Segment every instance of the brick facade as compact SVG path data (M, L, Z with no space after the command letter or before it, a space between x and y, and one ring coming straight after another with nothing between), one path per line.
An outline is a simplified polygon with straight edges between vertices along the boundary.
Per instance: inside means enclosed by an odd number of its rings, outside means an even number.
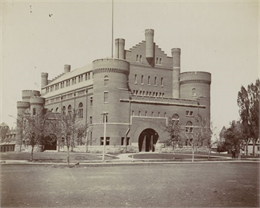
M115 58L111 58L94 60L92 64L81 68L70 71L70 65L64 65L64 73L58 76L52 80L48 80L48 73L42 73L42 81L41 94L42 100L38 98L36 103L34 98L40 96L40 92L36 91L23 91L23 101L18 103L17 107L19 114L23 113L26 109L39 108L40 105L45 108L54 112L61 112L63 107L67 111L70 105L72 109L79 109L82 105L83 113L82 122L90 124L89 133L90 140L93 146L99 146L104 133L104 126L102 113L106 112L108 117L106 137L109 137L109 145L121 146L123 137L130 137L129 145L136 147L140 147L138 151L145 151L140 142L141 139L147 142L158 144L169 137L164 128L169 118L176 114L178 115L180 123L185 126L189 122L195 125L194 116L199 113L210 121L210 94L211 74L206 72L187 72L181 73L181 50L177 48L172 48L172 56L169 56L153 42L154 31L151 29L146 30L145 40L139 43L128 50L125 50L125 39L116 39L115 44ZM145 135L149 140L141 138ZM152 150L149 146L147 150Z

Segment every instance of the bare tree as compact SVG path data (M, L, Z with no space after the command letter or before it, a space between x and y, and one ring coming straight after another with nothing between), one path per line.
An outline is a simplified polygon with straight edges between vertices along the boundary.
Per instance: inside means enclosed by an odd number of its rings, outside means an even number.
M74 146L77 138L79 137L83 138L86 134L88 127L88 125L82 123L82 119L78 119L78 114L76 110L72 110L71 112L67 114L63 112L59 114L55 114L55 119L53 119L51 126L51 130L54 134L58 135L59 140L63 138L66 146L67 148L67 163L69 166L70 160L70 151L73 151Z
M194 162L194 158L195 150L196 149L200 147L205 146L209 148L209 152L210 151L211 143L211 137L212 133L209 122L206 118L203 118L199 113L197 117L195 117L195 118L197 125L197 127L198 128L194 129L194 133L190 134L186 134L187 139L189 140L192 148L192 162Z
M22 136L22 140L23 138L25 139L27 144L31 146L31 156L30 161L33 161L33 155L35 146L41 144L44 138L46 133L48 132L46 123L48 119L48 114L45 114L44 110L40 110L34 115L26 114L22 115L22 119L19 119L19 121L17 123L19 129L21 129Z
M164 142L166 146L170 146L172 147L173 155L175 154L175 147L178 146L182 146L183 142L182 140L183 138L182 134L183 134L182 126L181 125L178 118L174 118L174 116L168 118L168 121L164 128L167 133L168 131L169 137L170 138L164 141Z

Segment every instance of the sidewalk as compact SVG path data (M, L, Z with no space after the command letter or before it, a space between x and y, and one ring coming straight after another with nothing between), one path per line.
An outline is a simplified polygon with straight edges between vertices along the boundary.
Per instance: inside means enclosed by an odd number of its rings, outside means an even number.
M154 164L199 164L220 163L260 163L260 160L255 160L259 158L250 158L239 160L233 160L229 157L223 157L219 158L224 160L213 160L209 161L204 159L197 159L193 162L189 159L178 160L170 159L137 159L130 157L134 154L130 153L126 153L128 154L122 154L116 155L117 159L107 160L104 161L100 160L94 160L82 161L82 163L79 159L78 163L72 162L70 162L70 166L77 165L85 166L116 165L121 165ZM0 160L0 164L3 165L15 165L13 164L20 165L67 165L67 163L65 162L54 162L56 161L50 162L39 162L35 161L31 162L27 160ZM115 155L106 154L106 156L116 157L115 156Z

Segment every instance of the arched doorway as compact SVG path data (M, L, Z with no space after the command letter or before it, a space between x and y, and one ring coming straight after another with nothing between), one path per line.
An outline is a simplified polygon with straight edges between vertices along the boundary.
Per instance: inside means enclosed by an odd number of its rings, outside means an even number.
M154 147L158 140L159 135L158 134L155 130L149 128L142 131L140 135L138 140L139 152L153 152L155 151L155 147Z
M56 135L52 134L50 135L46 137L45 136L44 143L44 151L47 150L57 150L57 139Z

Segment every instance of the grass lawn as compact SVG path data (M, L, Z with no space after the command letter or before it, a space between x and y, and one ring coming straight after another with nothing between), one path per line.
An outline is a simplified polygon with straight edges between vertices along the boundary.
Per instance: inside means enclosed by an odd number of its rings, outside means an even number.
M65 152L35 152L33 155L34 161L41 162L66 162L67 160L67 153ZM70 152L70 162L80 162L92 160L102 160L102 156L101 154L81 153ZM4 152L6 153L1 153L0 156L1 160L30 160L30 153L28 152ZM110 160L114 158L112 157L105 157L106 160Z
M185 154L175 153L174 155L171 153L142 153L140 154L136 154L134 155L134 159L167 159L184 160L191 159L192 155L190 154ZM208 159L208 155L203 155L195 154L194 157L196 159L203 159L207 160ZM212 159L216 157L210 157Z

